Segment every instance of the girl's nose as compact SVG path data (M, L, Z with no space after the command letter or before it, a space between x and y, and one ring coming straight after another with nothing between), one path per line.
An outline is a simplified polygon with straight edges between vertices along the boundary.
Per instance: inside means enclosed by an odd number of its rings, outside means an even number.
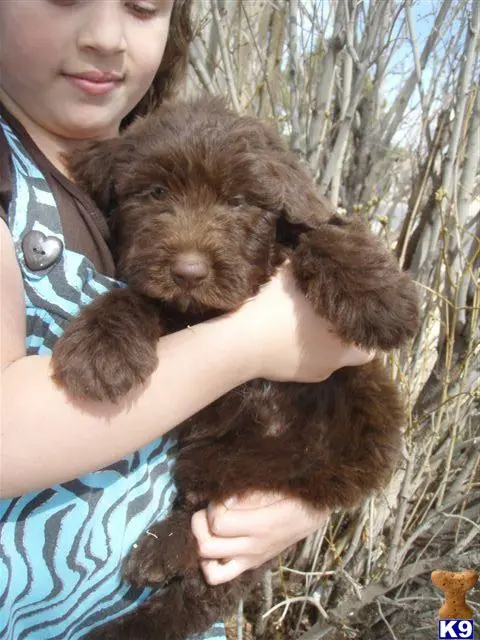
M77 39L79 49L95 51L103 55L111 55L121 53L126 50L125 24L125 16L123 12L123 3L118 3L117 0L102 0L94 2L90 2L85 5L85 9L84 20L79 28Z

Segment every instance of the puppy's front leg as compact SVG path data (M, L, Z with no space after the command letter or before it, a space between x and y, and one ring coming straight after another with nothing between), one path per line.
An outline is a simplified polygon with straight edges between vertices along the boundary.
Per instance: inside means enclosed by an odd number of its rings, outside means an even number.
M154 302L128 289L114 289L95 300L82 311L69 325L64 334L55 345L52 358L53 376L55 382L66 389L73 397L100 400L116 401L137 385L144 383L153 372L157 364L156 342L165 331Z
M363 224L357 221L345 221L337 216L332 216L329 221L301 235L296 249L292 257L292 263L297 282L318 313L327 318L335 327L341 337L365 348L386 350L398 347L414 335L418 327L419 315L416 288L409 275L401 271L395 259L381 242L373 236Z

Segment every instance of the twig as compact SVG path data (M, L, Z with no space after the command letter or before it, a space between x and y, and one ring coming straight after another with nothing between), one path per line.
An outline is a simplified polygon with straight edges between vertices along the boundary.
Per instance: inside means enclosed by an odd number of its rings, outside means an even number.
M218 38L222 59L224 66L225 76L228 90L233 108L238 113L240 113L241 109L235 84L235 79L230 60L230 55L227 47L225 35L219 14L217 0L211 0L210 5L214 24L218 34Z
M289 75L291 124L292 128L290 144L294 151L299 151L300 128L298 92L300 63L297 51L297 26L298 0L290 0L288 4L289 11L288 14L289 36Z
M243 640L243 630L244 622L243 607L244 603L242 597L239 601L237 609L237 618L236 622L237 636L237 640Z
M288 607L294 603L306 601L317 609L320 613L324 619L328 620L329 616L327 614L325 610L322 606L315 598L306 596L299 596L297 597L292 597L278 603L269 609L262 617L265 618L279 608L284 607Z
M190 62L200 82L206 91L211 95L215 95L217 92L206 67L203 61L203 57L200 53L199 48L198 41L194 40L190 46L192 54L190 57Z
M398 640L398 639L390 625L386 619L383 613L380 601L377 599L376 603L377 605L378 611L381 618L388 630L392 638L392 640Z

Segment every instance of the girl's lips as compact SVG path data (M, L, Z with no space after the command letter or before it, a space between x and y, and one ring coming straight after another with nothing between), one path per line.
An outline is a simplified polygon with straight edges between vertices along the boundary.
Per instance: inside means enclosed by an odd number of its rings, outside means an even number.
M120 80L106 77L102 79L93 79L88 77L82 76L67 75L66 78L71 81L74 85L85 93L92 95L103 95L108 93L115 89L120 84Z

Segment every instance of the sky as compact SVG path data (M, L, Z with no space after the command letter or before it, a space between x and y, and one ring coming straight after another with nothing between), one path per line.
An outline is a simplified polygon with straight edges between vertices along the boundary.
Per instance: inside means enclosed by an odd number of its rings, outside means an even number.
M405 27L400 43L389 64L389 72L383 84L382 91L387 107L391 105L397 97L400 88L414 68L414 57L412 45L408 32ZM441 7L441 0L410 0L414 36L419 58L434 26L436 15ZM331 35L333 28L333 9L334 5L332 0L303 0L304 8L311 16L316 5L318 16L317 34L319 29L323 30L327 38ZM416 87L408 106L403 129L398 135L399 139L405 136L414 141L419 134L419 124L421 120L420 93ZM450 38L459 32L461 24L461 15L450 24L448 16L464 3L459 0L453 0L452 5L446 20L442 23L440 37L436 50L442 59L446 44ZM424 93L428 93L432 80L437 80L443 69L436 67L432 55L422 73L422 85ZM306 48L315 46L311 26L311 20L306 19L304 23L304 28L299 35L304 41ZM367 8L370 1L379 3L384 0L364 0ZM400 16L404 22L405 14L403 10ZM396 4L400 7L403 3L398 0ZM459 40L463 42L465 31ZM473 2L479 0L469 0Z

